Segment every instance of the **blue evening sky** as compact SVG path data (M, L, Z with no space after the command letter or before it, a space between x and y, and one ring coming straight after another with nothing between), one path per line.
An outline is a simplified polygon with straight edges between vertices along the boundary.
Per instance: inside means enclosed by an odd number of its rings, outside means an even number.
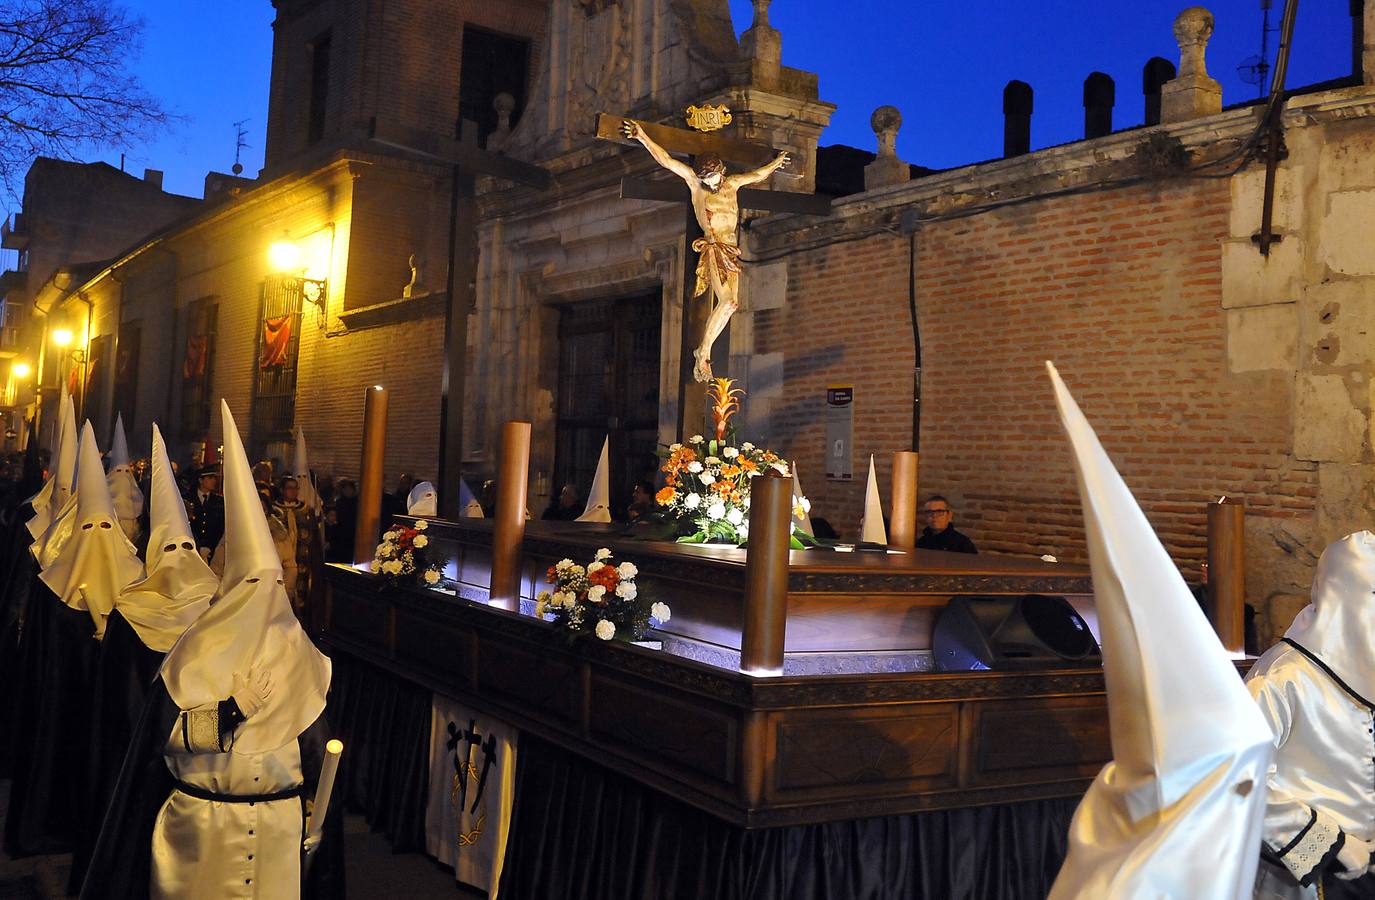
M1116 128L1142 122L1141 67L1156 54L1178 62L1171 24L1183 1L1058 0L1052 3L908 0L775 0L770 11L772 24L782 32L784 64L819 73L821 97L839 106L821 142L875 148L868 116L877 105L896 104L906 120L898 141L899 153L910 162L940 168L997 157L1002 147L1001 91L1008 80L1022 79L1034 87L1033 149L1082 137L1082 80L1094 69L1109 73L1117 82ZM142 53L133 66L148 88L185 119L159 138L126 153L126 168L140 174L144 167L165 169L168 190L199 197L207 170L227 171L234 160L234 121L247 119L249 149L242 155L246 175L255 175L262 163L274 12L268 0L236 0L215 4L168 0L125 0L146 21ZM1347 0L1308 0L1300 6L1289 84L1299 86L1349 74L1351 25ZM1257 89L1238 78L1237 64L1260 49L1261 0L1212 0L1216 28L1208 53L1209 72L1222 83L1225 104L1254 98ZM750 0L729 0L737 32L750 25ZM119 166L118 150L94 156ZM1278 28L1281 2L1270 15Z

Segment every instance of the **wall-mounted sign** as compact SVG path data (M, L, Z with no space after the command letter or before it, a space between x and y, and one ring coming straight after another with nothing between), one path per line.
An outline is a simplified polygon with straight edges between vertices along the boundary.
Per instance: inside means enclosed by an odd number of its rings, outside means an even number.
M827 479L844 480L852 479L853 404L854 394L853 385L832 385L827 387L825 422L826 444L826 475Z

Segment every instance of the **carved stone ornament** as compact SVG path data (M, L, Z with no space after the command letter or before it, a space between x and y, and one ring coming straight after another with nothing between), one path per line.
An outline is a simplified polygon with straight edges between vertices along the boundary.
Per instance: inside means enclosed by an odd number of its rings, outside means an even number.
M596 113L601 108L622 108L629 105L630 66L632 61L634 30L629 7L620 0L573 0L575 9L581 10L584 15L570 23L568 57L571 70L567 120L570 124L570 132L578 136L593 133Z
M693 129L702 132L710 132L722 129L733 121L729 108L724 105L713 106L707 105L703 106L689 105L685 112L686 123Z

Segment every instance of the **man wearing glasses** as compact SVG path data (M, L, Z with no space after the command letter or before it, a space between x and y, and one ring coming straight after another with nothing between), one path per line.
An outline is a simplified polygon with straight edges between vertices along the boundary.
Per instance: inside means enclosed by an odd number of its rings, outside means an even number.
M976 554L977 550L971 539L953 527L953 512L946 498L939 495L932 495L923 505L923 515L927 523L915 546L920 549L929 549L963 553Z

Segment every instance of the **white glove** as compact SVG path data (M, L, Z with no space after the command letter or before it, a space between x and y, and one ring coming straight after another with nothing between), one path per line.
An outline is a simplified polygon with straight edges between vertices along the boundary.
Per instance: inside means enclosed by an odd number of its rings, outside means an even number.
M303 842L303 851L304 855L309 856L317 849L322 839L322 835L318 834L308 833Z
M272 692L272 680L270 671L250 668L246 677L236 671L233 678L232 697L245 717L250 718L264 706Z
M1335 873L1337 879L1347 881L1356 879L1366 874L1372 863L1372 854L1375 854L1375 842L1365 841L1346 833L1343 845L1337 855L1337 861L1347 871Z

